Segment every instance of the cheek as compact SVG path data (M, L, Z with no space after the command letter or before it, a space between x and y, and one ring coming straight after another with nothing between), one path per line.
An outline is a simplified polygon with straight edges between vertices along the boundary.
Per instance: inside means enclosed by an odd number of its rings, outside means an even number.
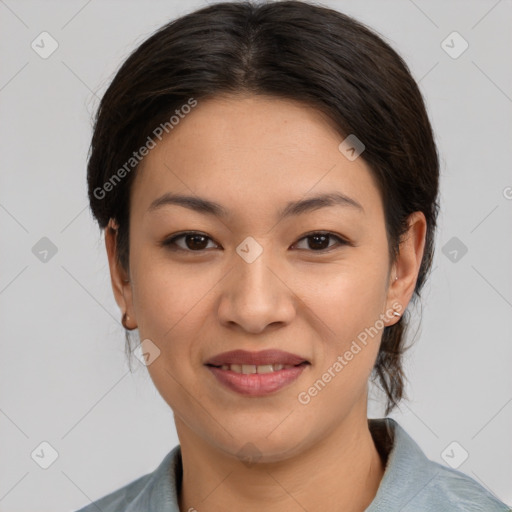
M218 280L216 272L212 266L211 271L205 271L198 268L201 264L192 264L188 265L174 262L166 255L164 250L141 250L137 255L133 255L133 273L136 286L134 290L133 302L141 336L158 339L166 344L171 339L182 339L184 332L189 330L202 307L203 299L207 291L211 289Z
M303 273L301 278L296 280L294 291L306 305L305 312L309 310L315 315L309 315L320 325L332 350L340 350L362 331L375 325L381 313L386 300L386 285L387 269L380 261L370 261L362 255L331 265L321 265ZM322 348L331 351L328 346Z
M314 353L316 362L311 368L311 375L296 398L300 405L299 410L304 414L319 418L330 418L334 416L339 419L354 407L356 403L362 403L367 389L367 384L377 357L384 326L381 319L382 305L385 299L384 287L375 286L376 279L385 280L379 273L359 272L355 267L349 270L333 272L329 279L322 279L323 287L310 288L303 298L311 313L308 321L317 334Z
M213 266L199 270L200 264L188 265L171 262L164 251L146 250L133 255L132 262L133 279L136 284L134 288L133 301L141 341L149 339L160 349L160 356L148 366L149 373L159 391L172 406L179 403L183 396L183 388L194 396L201 396L200 390L195 390L198 365L200 361L200 350L209 329L204 327L205 323L211 316L213 291L226 270Z
M204 295L215 284L209 282L212 278L211 274L194 272L182 265L173 264L158 257L141 259L133 266L134 280L137 284L134 293L134 305L141 340L150 339L160 350L159 355L147 368L154 385L171 408L178 413L188 410L195 397L202 396L197 380L197 369L194 365L198 362L198 350L200 346L199 334L209 297ZM200 410L194 414L200 415Z
M313 387L304 390L303 403L311 399L312 405L318 414L324 414L321 404L328 402L336 403L340 408L340 414L345 410L365 392L368 380L377 356L384 326L381 316L386 298L385 282L387 275L387 269L383 263L362 254L358 257L327 267L320 267L303 278L300 290L295 290L307 306L304 311L309 317L309 322L317 333L314 353L316 361L308 384Z

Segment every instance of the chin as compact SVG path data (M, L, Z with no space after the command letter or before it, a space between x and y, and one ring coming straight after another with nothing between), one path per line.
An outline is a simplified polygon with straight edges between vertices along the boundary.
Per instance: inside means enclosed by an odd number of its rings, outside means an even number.
M305 444L304 432L292 431L288 429L284 429L280 432L255 428L253 421L252 428L248 427L239 431L240 433L233 433L233 437L224 435L222 440L216 442L218 448L227 454L241 461L248 465L280 462L292 458L305 449Z

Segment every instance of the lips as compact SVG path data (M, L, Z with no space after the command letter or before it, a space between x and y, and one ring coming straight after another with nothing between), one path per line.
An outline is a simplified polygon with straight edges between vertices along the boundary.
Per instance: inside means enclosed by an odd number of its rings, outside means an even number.
M246 365L261 366L272 365L295 366L304 363L310 363L306 359L298 355L275 349L269 349L257 352L251 352L243 350L237 350L221 353L209 359L205 364L211 366L221 367L224 365Z
M282 389L296 380L310 363L304 357L279 350L272 349L255 352L250 352L242 350L236 350L219 354L209 359L205 365L221 384L239 394L256 397L274 393Z

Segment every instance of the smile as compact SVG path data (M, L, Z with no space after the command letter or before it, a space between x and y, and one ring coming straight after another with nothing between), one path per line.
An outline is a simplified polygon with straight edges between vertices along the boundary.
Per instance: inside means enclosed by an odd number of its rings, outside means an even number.
M232 391L247 396L262 396L277 392L296 380L310 363L301 356L278 350L266 350L258 352L250 352L241 350L229 351L209 359L205 364L207 368L216 378L217 382Z
M274 363L276 364L256 365L252 365L226 364L219 367L223 370L229 370L237 373L246 374L264 374L282 370L295 367L292 365L284 365L280 363Z

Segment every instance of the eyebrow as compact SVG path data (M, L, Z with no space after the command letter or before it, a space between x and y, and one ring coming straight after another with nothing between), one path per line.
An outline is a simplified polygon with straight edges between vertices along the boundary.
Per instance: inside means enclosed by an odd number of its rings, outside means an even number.
M364 213L364 208L360 203L350 197L338 192L321 194L311 198L288 202L285 207L278 212L278 219L281 220L288 217L302 214L322 208L336 206L350 207ZM229 211L220 204L210 200L196 196L192 196L170 193L166 193L153 201L149 207L148 212L156 210L164 206L171 205L176 205L184 207L203 214L224 218L229 217Z

